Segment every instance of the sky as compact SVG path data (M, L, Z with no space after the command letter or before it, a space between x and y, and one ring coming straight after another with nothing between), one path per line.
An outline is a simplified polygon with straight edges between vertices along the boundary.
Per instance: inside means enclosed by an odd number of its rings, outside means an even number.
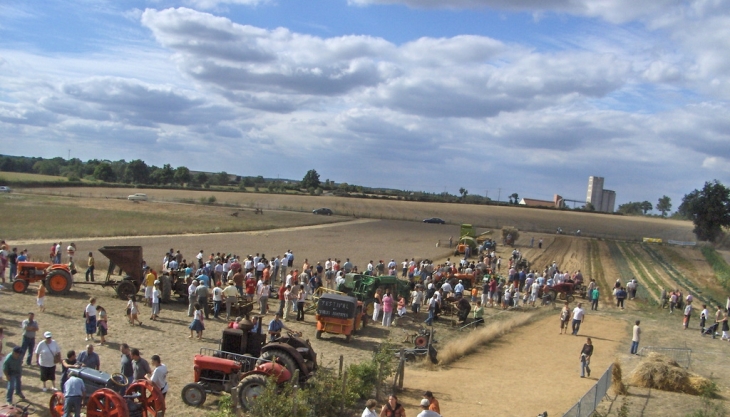
M457 194L460 188L504 202L512 192L528 198L549 199L556 193L568 199L585 200L588 176L603 176L606 188L617 191L617 204L670 196L676 209L683 195L714 179L730 185L730 2L716 0L182 0L3 0L0 4L0 154L118 160L142 159L150 164L273 178L301 179L308 169L316 169L322 179L368 186Z

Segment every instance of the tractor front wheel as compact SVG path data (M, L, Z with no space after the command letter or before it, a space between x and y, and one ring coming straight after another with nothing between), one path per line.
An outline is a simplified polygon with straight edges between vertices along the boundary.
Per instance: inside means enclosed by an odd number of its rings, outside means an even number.
M266 376L259 374L253 374L243 378L239 384L237 389L238 389L239 402L242 409L247 410L249 409L253 400L264 393L267 381Z
M116 292L118 297L123 300L127 300L131 296L137 294L137 289L132 281L128 280L123 280L117 285Z
M24 293L26 290L28 286L28 282L23 279L15 279L17 280L13 281L12 288L14 292L19 293Z
M51 271L45 278L45 283L49 293L52 295L64 295L68 294L72 285L72 280L71 275L67 272L60 269Z
M183 387L181 395L183 402L187 405L196 407L200 406L205 403L207 394L203 386L197 383L189 383Z

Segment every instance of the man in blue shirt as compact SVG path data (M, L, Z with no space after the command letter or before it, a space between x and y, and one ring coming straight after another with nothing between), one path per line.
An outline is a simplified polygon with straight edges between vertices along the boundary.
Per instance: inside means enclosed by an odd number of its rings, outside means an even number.
M78 355L77 360L82 366L93 369L98 370L100 369L100 359L98 354L94 352L94 347L92 344L88 344L85 351L83 351Z
M63 410L64 412L63 417L70 417L72 409L74 413L74 417L80 417L81 408L85 394L85 385L82 379L72 373L70 377L66 382L63 388L64 397L65 397Z
M281 337L281 333L282 329L286 329L287 331L294 332L293 330L285 326L281 319L281 313L277 312L274 319L270 321L268 328L269 337L271 342Z

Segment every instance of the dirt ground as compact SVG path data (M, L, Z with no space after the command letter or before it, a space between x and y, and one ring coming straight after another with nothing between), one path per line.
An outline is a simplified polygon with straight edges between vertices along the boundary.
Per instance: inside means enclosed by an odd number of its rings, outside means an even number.
M560 415L570 408L598 379L613 361L618 346L625 341L629 331L626 322L615 318L601 315L588 314L578 336L560 335L557 310L555 315L516 329L510 334L486 346L476 353L444 369L436 371L407 369L404 378L405 391L400 397L406 407L407 415L416 415L419 411L418 403L424 391L431 390L440 402L442 414L449 416L489 415L494 416L532 416L547 410L550 415ZM594 346L594 354L591 365L592 373L589 378L580 378L580 368L579 355L586 338L591 336Z

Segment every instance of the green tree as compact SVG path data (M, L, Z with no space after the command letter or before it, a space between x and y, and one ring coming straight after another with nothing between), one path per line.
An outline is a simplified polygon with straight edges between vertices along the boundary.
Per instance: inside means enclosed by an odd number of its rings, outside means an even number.
M302 181L301 186L303 188L316 188L320 186L320 178L318 173L314 169L310 169L305 175Z
M60 165L56 162L52 160L43 160L36 162L33 166L33 171L40 174L44 175L48 175L57 176L60 174Z
M155 168L151 170L150 179L151 177L152 182L163 185L173 183L175 171L170 164L166 164L161 168Z
M125 169L124 178L124 182L128 183L139 184L144 184L148 183L149 175L149 168L145 162L141 160L137 159L129 162Z
M702 190L695 190L684 196L683 201L678 210L684 217L692 220L695 226L693 231L699 240L704 241L715 241L718 237L722 235L722 228L730 226L730 190L721 184L718 180L711 182L706 182Z
M221 186L225 186L229 185L230 179L229 175L227 172L223 171L221 172L216 174L212 180L211 181L216 184Z
M596 211L595 208L595 207L592 203L588 202L587 202L584 207L584 210L587 211Z
M510 202L510 204L514 204L515 205L519 204L519 197L518 193L514 193L509 196Z
M659 199L657 204L656 206L656 210L661 212L662 217L666 217L667 213L671 210L672 206L671 202L671 198L665 195L663 197Z
M619 205L617 212L622 213L622 214L635 215L642 214L643 210L642 203L636 202L629 202Z
M646 215L649 211L653 210L653 205L648 201L644 201L640 203L641 209L644 215Z
M464 189L466 188L461 187L459 190L460 195L461 193L462 199L463 200L464 200L468 194L468 190Z
M209 179L207 174L203 172L198 172L194 177L194 183L199 185L203 185L207 183Z
M105 182L113 182L115 178L115 175L113 171L112 166L108 163L99 163L94 170L93 175L97 180Z
M175 169L174 177L174 181L179 184L183 185L190 182L192 178L191 174L188 168L184 166L181 166Z

